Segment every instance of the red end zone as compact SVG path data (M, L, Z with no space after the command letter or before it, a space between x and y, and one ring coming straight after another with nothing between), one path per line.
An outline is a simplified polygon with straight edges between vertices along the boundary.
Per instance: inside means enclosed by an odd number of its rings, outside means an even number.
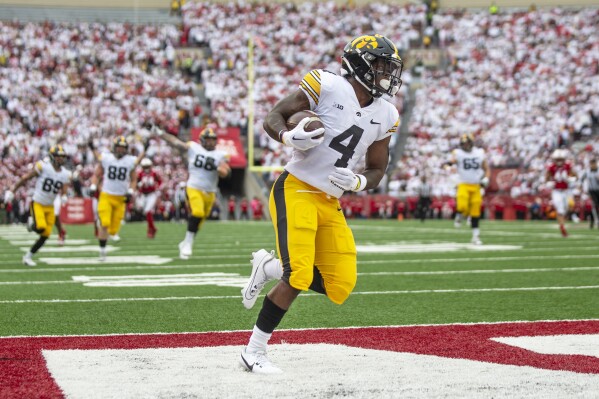
M536 322L458 325L357 328L337 329L295 330L275 332L271 343L307 344L330 343L372 349L431 355L509 365L526 366L552 370L570 371L580 373L599 374L599 358L593 356L573 355L547 355L500 343L491 339L499 337L541 336L575 334L599 334L599 320L580 321ZM131 349L154 348L198 347L232 345L245 345L251 332L205 333L93 336L0 338L0 398L31 397L57 398L63 396L47 369L41 350L74 349Z

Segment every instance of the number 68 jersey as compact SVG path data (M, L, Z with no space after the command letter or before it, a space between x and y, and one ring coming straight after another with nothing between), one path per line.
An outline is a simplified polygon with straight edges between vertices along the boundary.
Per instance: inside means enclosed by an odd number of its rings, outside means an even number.
M188 141L188 170L189 176L187 182L187 187L206 192L216 192L218 183L218 173L217 168L222 161L228 161L228 156L225 152L217 150L208 151L202 146L196 142Z
M299 179L317 188L330 195L339 198L344 191L331 183L327 177L338 167L351 169L355 173L357 164L366 153L371 144L386 138L397 131L399 123L399 114L395 106L381 98L374 98L371 104L361 108L354 89L347 79L324 70L314 70L305 75L299 86L308 98L311 110L318 115L325 127L324 140L320 145L305 151L294 150L292 158L284 168Z
M485 151L481 148L473 147L471 151L468 152L461 149L462 148L455 149L452 155L454 160L457 165L457 170L459 177L459 183L479 184L484 175L483 162L485 158Z
M108 152L101 154L101 161L103 172L102 192L112 195L119 196L125 196L130 185L131 172L135 169L137 158L132 155L125 155L120 158L115 157L113 153Z
M38 175L33 196L33 201L42 205L53 205L55 197L61 194L65 184L68 184L71 178L71 172L61 166L60 170L57 172L53 165L48 161L38 161L35 165L35 169Z

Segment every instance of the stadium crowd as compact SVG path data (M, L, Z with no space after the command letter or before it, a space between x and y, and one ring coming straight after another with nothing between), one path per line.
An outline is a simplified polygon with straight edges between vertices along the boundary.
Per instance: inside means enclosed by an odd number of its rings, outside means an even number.
M416 103L411 116L405 156L398 164L390 185L391 191L403 187L409 194L413 193L421 172L430 175L436 195L452 195L453 185L451 171L442 167L450 151L457 146L459 136L465 132L475 134L477 145L486 149L491 168L510 166L519 168L521 172L513 183L512 195L535 194L545 191L544 173L550 155L555 148L569 148L571 157L579 172L593 154L599 153L597 130L599 119L599 36L596 27L599 23L599 9L568 10L553 9L490 15L482 11L436 13L433 24L438 34L440 45L447 50L452 60L452 66L444 71L424 71L422 87L416 94Z
M284 165L290 155L288 149L268 138L261 126L266 113L286 91L294 89L308 69L321 68L337 72L340 66L335 54L357 32L384 31L404 52L420 41L430 19L438 45L451 56L451 67L446 70L424 70L415 99L404 157L395 164L385 191L397 198L414 196L421 172L428 174L435 196L452 198L455 184L452 171L443 167L450 149L457 147L458 136L466 131L475 134L476 144L486 149L491 167L515 166L523 170L513 183L512 196L541 193L544 189L543 172L552 149L562 146L569 148L579 169L591 155L599 153L596 130L599 119L599 9L572 10L558 9L490 15L482 11L446 11L427 16L425 5L370 4L364 7L338 7L332 2L295 4L186 2L181 9L182 27L89 23L72 24L0 22L0 174L4 186L9 186L56 142L64 146L84 187L93 169L94 157L87 144L92 141L98 149L107 149L113 136L123 134L131 138L134 152L140 151L148 134L144 127L155 122L171 133L206 123L198 121L202 111L193 90L200 81L210 104L210 119L218 126L239 126L243 132L248 132L248 95L252 94L255 108L254 130L260 164L267 166ZM174 208L179 182L185 179L185 166L180 156L161 143L153 140L147 153L164 179L163 196L166 209ZM404 85L393 101L401 113L410 91L410 70L403 72ZM254 86L248 86L248 38L252 35L254 46ZM177 55L176 47L182 45L204 49ZM27 193L23 189L17 199L25 214Z

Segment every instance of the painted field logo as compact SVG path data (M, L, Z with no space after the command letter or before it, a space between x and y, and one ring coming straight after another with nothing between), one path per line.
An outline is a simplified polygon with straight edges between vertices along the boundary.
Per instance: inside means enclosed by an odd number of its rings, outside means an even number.
M67 397L72 398L199 397L204 398L253 397L268 384L268 397L331 396L364 397L467 397L471 396L498 397L591 397L599 384L599 320L560 322L538 322L298 330L275 331L269 353L270 358L286 372L280 376L258 376L242 371L237 364L240 350L251 332L198 333L57 337L0 338L0 398L27 397Z

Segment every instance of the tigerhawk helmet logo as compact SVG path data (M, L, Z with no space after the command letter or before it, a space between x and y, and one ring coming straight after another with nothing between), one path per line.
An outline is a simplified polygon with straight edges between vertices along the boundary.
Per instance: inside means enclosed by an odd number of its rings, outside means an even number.
M361 49L365 48L366 49L374 49L378 47L378 43L376 37L374 36L363 36L356 38L352 43L353 48Z

